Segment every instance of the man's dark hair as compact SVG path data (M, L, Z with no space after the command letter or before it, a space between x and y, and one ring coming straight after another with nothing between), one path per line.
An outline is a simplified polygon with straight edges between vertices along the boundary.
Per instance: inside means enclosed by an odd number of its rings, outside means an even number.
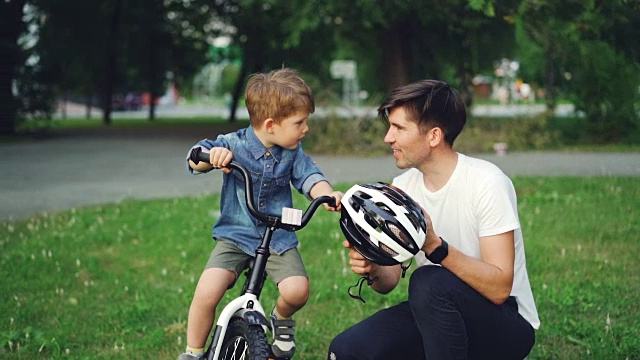
M444 132L445 142L452 146L455 140L462 130L466 121L466 108L458 92L445 82L436 80L423 80L393 89L378 109L379 116L388 123L388 115L394 108L401 107L406 111L409 118L417 123L420 130L425 132L434 127L438 127Z

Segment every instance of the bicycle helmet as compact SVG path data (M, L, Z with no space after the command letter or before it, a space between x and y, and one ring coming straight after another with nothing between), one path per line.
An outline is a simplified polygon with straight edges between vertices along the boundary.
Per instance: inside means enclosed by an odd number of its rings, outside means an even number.
M421 250L425 240L427 228L426 220L420 206L404 192L397 187L380 182L369 184L356 184L346 192L341 201L342 206L340 224L341 229L349 243L368 260L384 266L390 266L402 263L412 258Z

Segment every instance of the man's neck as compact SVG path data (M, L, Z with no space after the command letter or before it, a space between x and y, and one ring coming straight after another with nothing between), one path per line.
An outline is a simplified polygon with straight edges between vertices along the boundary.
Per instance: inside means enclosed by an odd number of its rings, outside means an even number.
M458 153L450 149L447 149L435 154L419 169L423 174L423 179L425 187L430 191L434 192L439 190L445 186L451 177L457 165L458 159Z

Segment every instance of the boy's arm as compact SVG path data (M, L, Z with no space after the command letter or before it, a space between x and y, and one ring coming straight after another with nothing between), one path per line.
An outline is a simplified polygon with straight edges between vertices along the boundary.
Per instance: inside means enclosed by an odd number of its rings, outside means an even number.
M313 185L309 193L310 197L314 199L321 196L330 196L336 198L336 206L331 208L328 204L324 204L325 208L330 211L337 211L341 210L341 204L340 202L343 196L343 193L339 191L334 191L332 187L329 182L325 181L320 181Z

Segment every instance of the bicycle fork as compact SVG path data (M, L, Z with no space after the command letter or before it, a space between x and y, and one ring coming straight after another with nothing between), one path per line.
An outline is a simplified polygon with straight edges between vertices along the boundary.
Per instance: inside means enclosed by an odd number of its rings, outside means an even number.
M265 331L271 327L265 316L265 313L255 294L246 293L232 301L223 309L218 318L210 347L214 351L211 351L208 359L213 360L218 360L225 335L232 318L240 317L250 325L259 325L263 327Z

